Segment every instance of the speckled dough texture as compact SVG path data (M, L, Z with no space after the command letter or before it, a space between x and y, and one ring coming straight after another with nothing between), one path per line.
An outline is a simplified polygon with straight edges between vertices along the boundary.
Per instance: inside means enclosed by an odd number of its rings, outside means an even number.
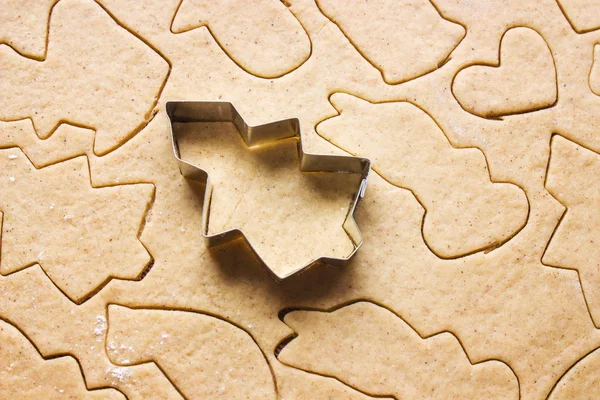
M448 399L595 399L600 391L600 0L354 0L262 0L253 2L193 0L0 0L0 399ZM304 152L368 157L373 161L368 187L354 215L365 242L346 266L322 264L277 283L241 240L208 249L202 235L205 186L182 177L174 153L165 103L174 100L230 101L251 126L298 117ZM180 156L208 172L214 191L208 213L210 233L241 227L260 257L284 275L318 256L345 257L354 247L342 227L360 179L357 174L301 173L295 141L285 140L249 149L231 123L182 123Z

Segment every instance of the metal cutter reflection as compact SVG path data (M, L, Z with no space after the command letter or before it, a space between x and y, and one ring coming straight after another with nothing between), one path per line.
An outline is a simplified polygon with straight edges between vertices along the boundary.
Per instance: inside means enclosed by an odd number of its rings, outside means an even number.
M203 224L201 233L211 247L225 244L240 239L244 240L253 254L267 269L275 280L279 281L304 271L321 262L334 265L343 265L357 252L364 240L362 235L354 219L354 211L364 195L371 163L369 159L350 156L311 154L303 152L300 129L300 123L297 118L287 119L256 126L249 126L243 119L232 104L228 102L190 101L171 101L166 103L166 111L171 123L171 134L174 153L179 163L180 171L184 177L203 183L206 187L202 212ZM177 132L173 124L187 122L232 122L249 148L255 146L285 139L296 139L300 172L357 173L361 174L360 184L352 199L348 212L342 226L353 244L353 250L348 256L341 258L323 256L315 259L304 265L283 275L276 272L266 264L240 229L231 229L209 235L209 215L213 188L206 171L182 159L180 155Z

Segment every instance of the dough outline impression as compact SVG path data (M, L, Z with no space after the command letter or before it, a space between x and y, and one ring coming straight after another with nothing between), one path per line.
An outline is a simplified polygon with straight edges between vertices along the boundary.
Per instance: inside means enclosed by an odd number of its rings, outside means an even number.
M248 125L230 101L187 101L167 101L165 107L170 123L170 129L173 151L179 165L180 172L185 178L205 184L204 200L202 210L202 225L201 232L209 248L224 245L242 238L252 255L264 266L275 281L280 282L285 279L303 272L320 263L325 263L336 266L343 266L351 259L364 242L364 238L354 218L355 209L364 196L371 167L371 160L362 157L308 153L303 151L302 144L300 122L296 117L253 126ZM254 147L286 139L294 139L297 143L298 160L300 172L341 173L361 173L360 185L354 194L344 221L342 227L354 246L352 252L345 257L333 257L325 256L319 257L286 274L280 274L268 266L241 230L237 227L209 235L209 215L213 188L207 172L198 166L181 159L177 135L174 124L187 122L232 122L248 148Z

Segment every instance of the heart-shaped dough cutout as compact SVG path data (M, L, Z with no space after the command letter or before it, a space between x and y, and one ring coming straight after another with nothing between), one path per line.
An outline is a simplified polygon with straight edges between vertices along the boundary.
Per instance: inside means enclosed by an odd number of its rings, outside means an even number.
M463 109L473 114L487 118L529 112L549 107L555 104L557 97L557 86L556 71L553 58L550 50L544 39L535 31L529 28L519 27L508 30L503 36L500 46L500 59L497 66L477 65L467 67L458 72L452 86L453 93Z

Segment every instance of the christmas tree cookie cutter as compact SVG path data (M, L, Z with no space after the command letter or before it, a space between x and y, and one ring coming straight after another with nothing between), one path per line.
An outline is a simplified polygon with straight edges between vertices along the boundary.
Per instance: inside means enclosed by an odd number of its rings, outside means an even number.
M356 253L365 240L354 218L354 212L365 193L371 163L370 159L351 156L316 154L303 152L299 119L294 118L277 121L255 126L249 126L230 102L212 101L167 101L166 112L170 120L171 136L174 154L178 162L180 171L185 178L205 184L201 232L209 247L224 245L240 239L244 240L249 250L262 265L266 267L272 277L278 282L305 271L318 264L323 263L338 266L345 265ZM179 148L177 130L173 127L177 123L187 122L233 122L248 148L285 139L295 139L297 143L299 166L300 172L347 173L356 173L361 175L360 183L354 194L342 226L353 245L353 251L345 257L319 257L290 272L279 274L267 265L240 229L235 228L215 233L209 233L209 215L213 189L208 173L198 166L181 159Z

